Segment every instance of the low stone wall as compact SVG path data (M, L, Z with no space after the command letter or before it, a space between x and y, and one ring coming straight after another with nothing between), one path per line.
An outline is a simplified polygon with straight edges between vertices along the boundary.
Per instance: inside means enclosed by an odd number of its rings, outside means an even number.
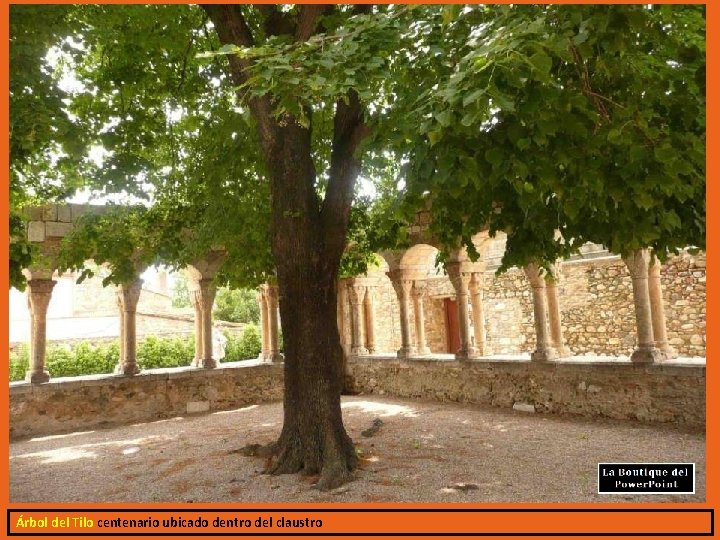
M537 412L639 420L645 422L666 422L701 428L705 426L705 366L703 362L642 365L619 361L598 362L568 361L540 363L523 360L498 360L463 362L452 360L400 360L390 357L352 358L348 363L348 384L352 392L474 403L503 407L532 405Z
M532 405L537 412L639 420L645 422L665 422L700 428L705 426L705 366L702 362L657 364L645 366L624 362L565 361L548 363L535 363L520 359L459 362L450 359L404 360L388 357L349 359L347 383L351 392L482 404L509 408L517 404ZM282 399L283 365L252 361L225 363L215 369L179 368L150 370L134 377L100 375L52 380L47 384L10 383L10 438L15 439L66 432L79 431L229 409Z
M262 402L282 400L283 365L272 365L255 361L224 363L216 369L178 368L149 370L133 377L103 375L54 379L45 384L10 383L10 438L15 439L64 432L79 431L131 423L151 421L190 414L231 409Z

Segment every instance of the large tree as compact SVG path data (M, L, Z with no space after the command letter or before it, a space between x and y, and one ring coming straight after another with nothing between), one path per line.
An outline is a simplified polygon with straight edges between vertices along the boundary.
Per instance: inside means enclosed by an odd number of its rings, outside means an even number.
M336 283L344 259L348 271L361 271L368 259L363 255L377 241L398 242L417 205L432 202L434 231L451 248L461 239L472 252L471 236L484 227L509 232L505 267L535 260L550 262L587 240L605 243L618 252L651 245L662 254L690 243L704 246L704 86L704 14L698 6L357 6L212 4L200 7L167 5L77 6L62 10L43 42L35 43L28 28L40 7L13 6L18 25L12 33L31 45L25 49L43 74L14 89L11 118L31 112L33 96L49 87L52 114L60 111L61 134L83 131L81 151L48 128L26 158L12 160L35 185L88 186L103 193L124 192L148 199L147 207L111 212L80 227L67 252L67 264L80 265L86 256L98 256L112 264L111 282L129 279L138 248L147 263L156 258L182 266L220 243L229 251L224 276L236 285L252 286L269 277L278 281L285 352L284 420L270 472L319 474L318 487L330 488L346 480L358 460L342 422L340 405L342 352L336 325ZM359 174L384 176L379 192L407 201L383 200L370 212L353 202ZM73 76L81 82L65 98L53 96L52 78ZM74 166L53 168L56 138ZM41 54L52 41L59 59L52 75ZM364 230L373 214L388 216L379 235ZM92 145L103 150L99 165L87 153ZM398 165L405 166L405 187L395 182ZM361 250L347 258L348 235ZM556 241L555 230L563 231L565 241ZM133 233L123 234L118 219Z
M289 8L271 6L209 5L204 6L224 47L231 53L228 65L232 77L254 117L270 183L271 197L271 245L278 279L285 352L284 421L272 472L283 473L302 471L308 474L320 473L319 488L331 488L345 481L357 462L354 446L343 425L340 405L342 353L337 326L327 322L336 320L336 285L347 234L355 183L361 168L360 149L367 132L366 109L373 85L386 61L388 14L375 15L370 5L346 6L306 5ZM318 194L318 165L325 161L322 173L324 197Z
M90 255L110 264L113 272L106 281L119 283L131 278L137 264L161 259L181 266L217 244L229 250L223 274L237 285L254 285L270 276L278 281L285 352L284 425L278 441L271 446L277 455L270 472L320 474L318 487L331 488L347 479L357 460L352 442L343 428L340 406L342 351L336 325L336 282L346 246L356 180L361 169L360 146L369 131L365 107L378 96L391 52L399 35L399 19L408 10L362 6L245 6L237 5L181 6L86 6L70 8L57 32L55 78L77 79L62 109L73 125L86 133L84 184L99 194L123 193L148 200L131 210L119 209L86 219L66 243L62 264L78 267ZM361 269L367 260L362 254L349 259L348 267ZM94 145L102 159L90 159L89 149ZM357 245L367 239L359 230ZM58 182L67 179L57 170Z

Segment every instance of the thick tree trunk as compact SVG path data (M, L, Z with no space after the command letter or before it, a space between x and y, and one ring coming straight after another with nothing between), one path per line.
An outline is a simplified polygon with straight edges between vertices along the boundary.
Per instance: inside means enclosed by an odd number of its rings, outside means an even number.
M315 188L315 172L310 150L310 134L308 130L292 124L278 129L269 149L273 158L268 158L272 197L272 249L277 271L285 353L284 425L277 446L277 457L269 472L280 474L302 471L307 474L320 474L319 489L331 489L346 481L357 462L353 444L343 426L340 403L342 384L342 350L337 325L337 295L336 286L340 256L326 250L327 232L324 227ZM336 231L344 237L346 230Z
M343 426L340 403L342 384L342 351L337 325L336 285L340 261L345 245L354 184L359 171L359 162L354 154L366 132L363 120L363 109L356 92L351 91L336 103L329 180L324 201L318 200L310 128L300 126L290 114L275 116L272 96L248 97L247 102L256 119L271 186L271 246L277 272L285 352L284 423L280 437L275 446L276 458L269 472L320 474L318 488L330 489L344 482L358 462L353 445ZM221 43L249 47L255 44L251 29L246 23L241 7L235 4L202 5L214 25ZM328 7L303 6L293 32L295 41L304 41L315 31L319 17ZM293 23L276 10L259 7L264 20L267 35L287 34ZM253 65L250 59L230 56L228 60L232 79L239 86L246 82L245 70ZM358 6L354 12L368 13L370 6Z

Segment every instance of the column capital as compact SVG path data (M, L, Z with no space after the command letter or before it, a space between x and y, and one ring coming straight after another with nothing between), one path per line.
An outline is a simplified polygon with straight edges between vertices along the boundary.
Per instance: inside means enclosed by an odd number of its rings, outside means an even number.
M628 269L633 280L640 279L647 279L651 256L649 249L640 249L631 252L623 257L623 259Z
M545 277L541 267L535 262L531 262L524 267L524 271L533 289L541 289L546 286Z
M422 299L426 297L427 293L427 284L423 281L415 280L411 289L411 293L414 298Z
M118 304L123 311L135 311L138 303L142 288L143 280L137 277L135 280L119 285L116 290L118 300Z
M559 284L562 278L561 267L562 269L562 261L557 261L550 266L550 272L545 273L544 277L546 284L557 285Z
M468 272L463 272L456 268L450 269L450 265L448 265L448 275L452 284L454 288L458 294L467 294L469 290L472 278L472 273Z
M660 279L662 265L659 259L658 259L653 252L650 256L648 267L648 276L652 278L654 277Z
M277 285L275 284L271 284L267 283L269 284L265 284L265 293L267 297L272 299L276 301L279 299L279 289Z
M41 279L37 278L28 281L27 295L29 307L33 314L46 314L51 298L53 289L57 281L50 279Z
M366 285L354 284L355 283L348 285L349 298L351 305L356 306L362 304L364 300L367 289Z
M484 273L480 272L472 272L470 281L469 285L469 289L472 294L476 294L480 291L484 289Z

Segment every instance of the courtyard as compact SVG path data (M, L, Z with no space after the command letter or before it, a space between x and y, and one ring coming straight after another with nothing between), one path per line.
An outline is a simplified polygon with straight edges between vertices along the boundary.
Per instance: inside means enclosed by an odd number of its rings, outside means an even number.
M248 444L272 442L282 426L282 405L278 401L201 415L185 415L158 421L19 440L10 446L10 501L15 502L167 502L190 503L217 502L461 502L705 502L705 440L704 429L562 415L542 415L476 405L358 395L342 398L344 423L361 456L361 464L350 483L326 493L312 488L317 476L264 475L265 458L243 456L237 451ZM692 495L597 495L597 464L601 462L649 463L654 462L691 462L696 464L696 493ZM376 426L375 434L365 431Z
M706 7L702 5L421 5L71 4L10 7L9 283L14 288L8 317L26 327L11 331L9 406L9 494L11 503L406 503L714 503L712 489L706 495L706 455L717 454L706 385ZM598 494L598 464L695 464L692 492ZM228 310L221 292L237 294L237 305ZM220 329L243 334L233 342Z

